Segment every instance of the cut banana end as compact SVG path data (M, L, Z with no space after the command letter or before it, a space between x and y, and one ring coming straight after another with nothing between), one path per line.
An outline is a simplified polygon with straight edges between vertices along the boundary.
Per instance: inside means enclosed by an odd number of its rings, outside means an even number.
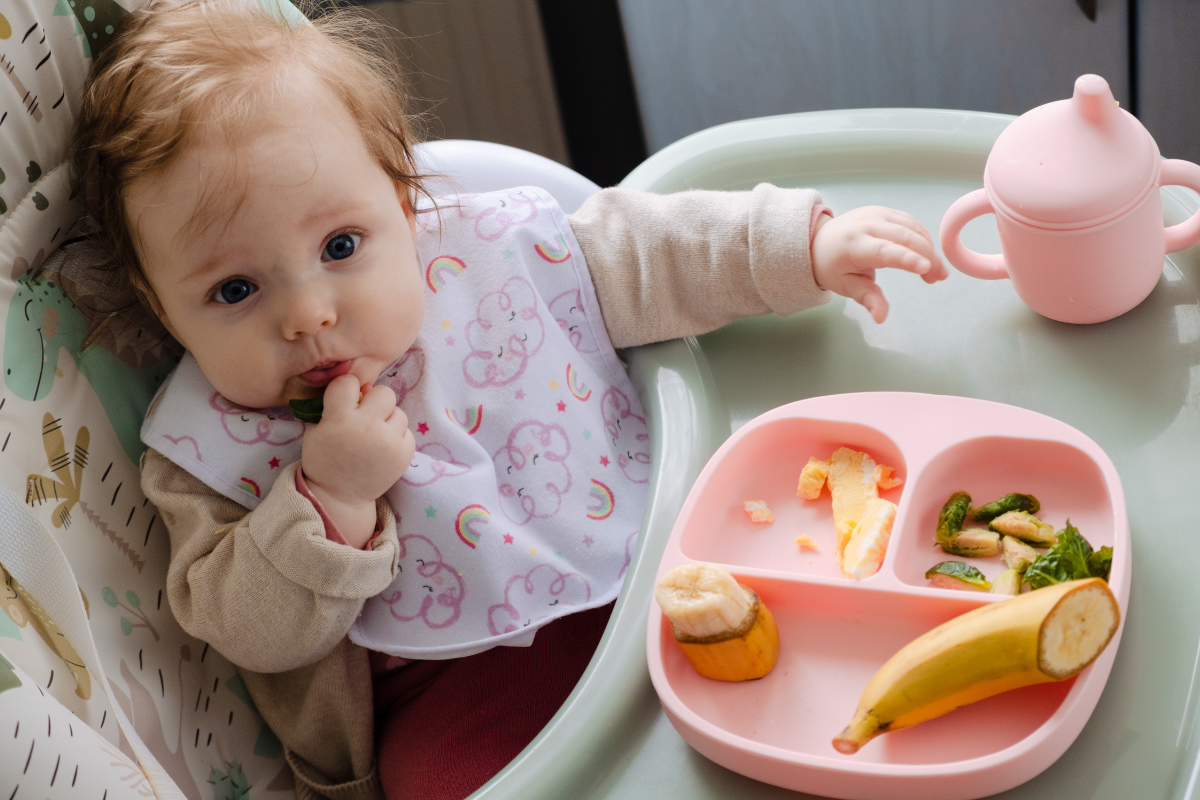
M779 650L779 634L771 612L751 590L746 590L754 597L752 615L747 617L747 625L738 630L705 639L682 638L677 635L676 639L698 673L708 678L726 681L741 681L759 679L770 673L778 660Z
M672 625L674 636L698 673L715 680L738 681L761 678L771 671L778 659L779 647L778 631L770 611L752 590L740 585L726 570L710 564L690 564L677 567L664 575L656 588L656 599Z
M1015 688L1073 677L1095 660L1113 638L1120 621L1120 609L1106 582L1094 578L1059 584L986 605L948 621L909 643L884 664L864 689L852 722L831 742L838 753L853 754L878 734L911 726L942 715L957 708Z

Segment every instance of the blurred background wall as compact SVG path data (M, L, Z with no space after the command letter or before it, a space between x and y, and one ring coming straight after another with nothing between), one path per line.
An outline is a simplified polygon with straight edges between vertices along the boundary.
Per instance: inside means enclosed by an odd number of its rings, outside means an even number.
M791 112L860 107L937 107L1019 114L1039 104L1069 96L1077 75L1092 71L1106 77L1120 103L1147 124L1164 156L1200 160L1200 0L384 0L371 6L401 32L396 41L434 138L478 138L522 147L568 164L605 186L615 183L649 154L695 131L728 121Z

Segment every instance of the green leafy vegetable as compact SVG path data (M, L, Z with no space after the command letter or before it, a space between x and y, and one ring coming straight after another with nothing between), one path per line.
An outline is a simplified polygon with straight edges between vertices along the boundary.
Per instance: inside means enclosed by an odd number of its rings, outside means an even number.
M1088 559L1088 564L1089 570L1092 576L1101 578L1107 582L1110 573L1112 560L1112 548L1108 546L1103 546L1100 550L1093 553Z
M1065 529L1058 533L1057 543L1049 550L1039 556L1026 570L1024 580L1034 590L1064 582L1092 577L1092 573L1089 567L1089 558L1094 554L1090 544L1068 520Z
M1040 503L1033 495L1011 493L999 499L973 510L972 518L975 522L986 523L1006 512L1021 511L1031 514L1036 514L1040 509Z
M300 399L289 400L288 405L289 410L297 420L308 423L318 423L321 419L323 411L323 398Z
M938 543L945 545L949 543L954 536L962 530L963 524L970 510L971 497L968 493L960 491L955 493L946 501L939 514L936 534Z

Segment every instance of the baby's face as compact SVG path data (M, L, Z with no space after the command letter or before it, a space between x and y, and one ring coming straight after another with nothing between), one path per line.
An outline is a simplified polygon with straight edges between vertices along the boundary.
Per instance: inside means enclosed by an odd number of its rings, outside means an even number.
M214 387L232 402L254 409L282 405L290 399L319 396L330 381L348 372L367 385L411 346L418 333L425 305L415 244L415 219L403 193L371 156L345 108L315 80L297 80L288 94L262 110L259 124L244 143L232 148L220 134L202 137L161 174L134 182L126 196L127 208L147 275L168 329L191 352ZM200 210L207 227L189 225Z

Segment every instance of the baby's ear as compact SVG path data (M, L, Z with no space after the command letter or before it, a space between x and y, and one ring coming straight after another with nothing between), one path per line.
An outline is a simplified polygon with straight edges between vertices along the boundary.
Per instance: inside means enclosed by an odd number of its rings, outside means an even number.
M415 241L417 237L416 216L413 206L409 198L411 192L408 187L398 182L397 185L397 193L401 203L413 240Z
M139 274L130 274L129 279L136 295L142 306L156 317L173 337L178 338L173 328L165 314L155 292L145 277Z

